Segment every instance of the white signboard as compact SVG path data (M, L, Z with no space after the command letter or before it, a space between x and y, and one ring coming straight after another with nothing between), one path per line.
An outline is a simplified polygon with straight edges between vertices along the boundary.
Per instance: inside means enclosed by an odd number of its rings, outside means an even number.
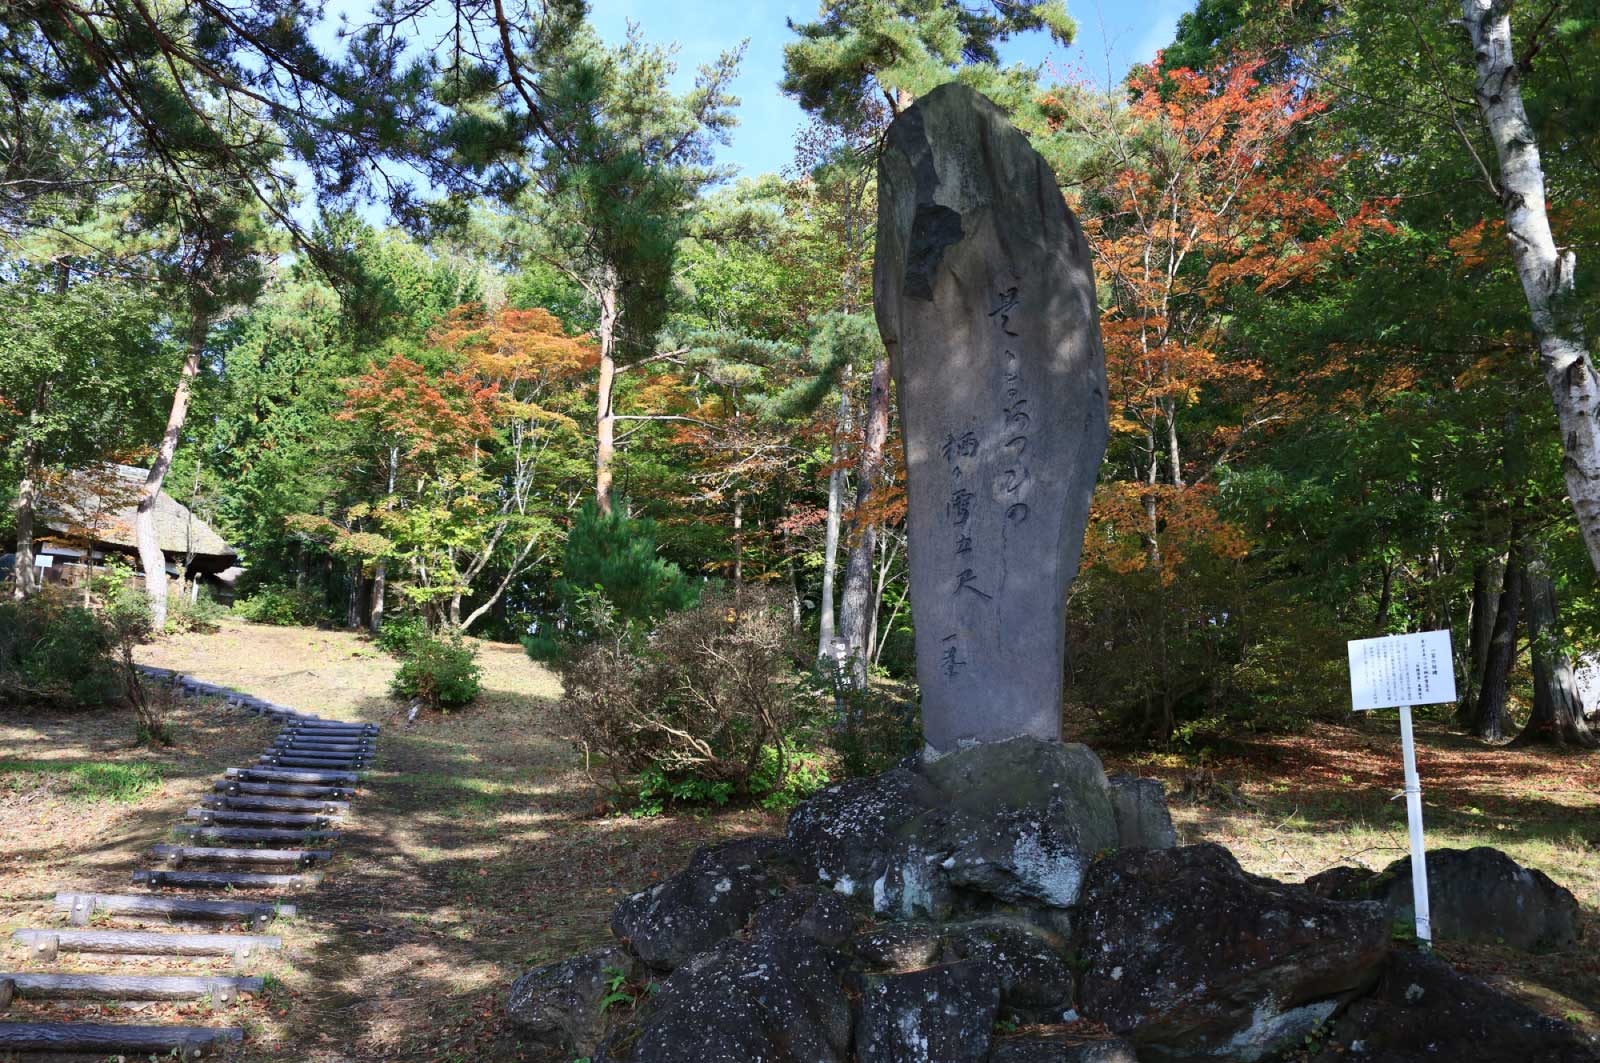
M1357 711L1394 707L1454 702L1457 698L1449 630L1442 630L1351 641L1347 642L1353 709Z

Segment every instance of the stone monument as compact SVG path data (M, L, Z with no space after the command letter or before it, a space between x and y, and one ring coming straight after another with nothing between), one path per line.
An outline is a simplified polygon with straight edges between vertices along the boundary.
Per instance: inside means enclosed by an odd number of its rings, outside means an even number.
M930 756L970 743L1026 736L1059 740L1067 594L1077 568L1092 492L1108 435L1105 369L1089 249L1048 165L992 102L967 86L948 84L930 91L893 121L880 164L875 297L877 321L896 376L908 467L910 584L924 732Z

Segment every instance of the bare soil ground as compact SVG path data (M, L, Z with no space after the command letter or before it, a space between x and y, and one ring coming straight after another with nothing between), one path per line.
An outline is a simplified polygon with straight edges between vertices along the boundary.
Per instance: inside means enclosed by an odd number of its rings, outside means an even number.
M142 659L310 711L385 724L380 754L322 884L297 896L301 914L277 924L286 948L256 968L271 977L267 994L213 1016L205 1006L151 1006L135 1021L243 1024L250 1038L225 1058L253 1063L376 1061L552 1061L518 1045L501 1018L505 990L520 972L606 939L609 911L622 895L678 869L696 846L732 836L781 830L782 816L750 809L636 819L608 814L562 732L556 679L513 646L484 644L485 695L467 711L406 725L386 686L394 663L364 639L347 633L228 622L216 634L170 637L147 648ZM50 924L54 889L126 889L126 874L206 790L212 777L264 747L273 725L205 701L186 701L172 713L178 747L150 754L131 749L131 719L29 715L0 708L0 945L12 965L26 958L9 940L11 929ZM1161 776L1170 787L1182 841L1221 841L1252 871L1292 881L1345 861L1381 867L1405 852L1398 746L1392 717L1308 735L1241 743L1203 758L1118 753L1107 766ZM1421 754L1431 845L1494 844L1567 885L1582 901L1592 934L1600 932L1600 758L1490 749L1425 726ZM1452 959L1507 986L1547 1011L1600 1030L1600 961L1592 949L1532 958L1497 948L1446 948ZM6 762L41 760L152 763L163 779L125 800L75 791L65 775L6 769ZM20 1010L90 1016L99 1008ZM115 969L74 959L68 969Z

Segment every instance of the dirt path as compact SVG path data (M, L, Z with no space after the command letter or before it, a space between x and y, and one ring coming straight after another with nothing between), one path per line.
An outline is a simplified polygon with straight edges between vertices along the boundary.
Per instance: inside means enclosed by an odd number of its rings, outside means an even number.
M445 717L425 715L409 728L386 690L394 662L362 638L347 633L229 623L217 634L171 638L147 648L141 660L326 716L384 724L382 756L368 778L360 816L341 844L339 863L285 934L281 1011L262 1015L240 1060L327 1063L357 1060L473 1061L549 1059L521 1049L503 1026L503 1000L510 983L521 971L605 939L610 911L623 894L679 867L695 846L723 837L781 828L781 820L759 811L643 820L601 815L602 802L561 733L557 679L514 646L483 644L484 696L468 710Z

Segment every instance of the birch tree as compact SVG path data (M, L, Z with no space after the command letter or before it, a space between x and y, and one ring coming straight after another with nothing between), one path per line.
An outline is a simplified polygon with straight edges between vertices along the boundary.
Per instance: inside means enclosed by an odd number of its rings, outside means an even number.
M1524 69L1513 48L1509 0L1462 0L1463 25L1470 38L1475 64L1474 96L1498 160L1499 181L1496 191L1504 209L1506 233L1529 311L1542 372L1557 415L1564 448L1564 480L1593 567L1600 573L1600 390L1575 294L1576 251L1557 245L1548 215L1545 180L1536 133L1529 121L1520 88Z

